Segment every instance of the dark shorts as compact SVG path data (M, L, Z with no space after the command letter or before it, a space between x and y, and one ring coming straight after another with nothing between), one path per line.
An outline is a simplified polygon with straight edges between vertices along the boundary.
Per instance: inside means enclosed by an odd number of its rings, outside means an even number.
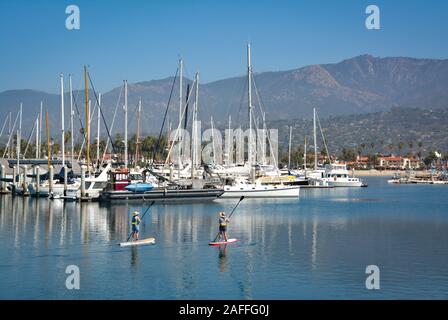
M132 232L139 232L139 226L133 225L132 226Z
M227 226L219 226L219 231L222 232L227 232Z

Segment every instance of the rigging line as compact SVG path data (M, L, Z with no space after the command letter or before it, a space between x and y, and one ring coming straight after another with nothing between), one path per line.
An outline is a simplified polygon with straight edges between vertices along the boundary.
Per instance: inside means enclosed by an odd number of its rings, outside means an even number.
M3 133L4 130L8 121L9 117L10 117L9 112L8 113L5 119L2 129L0 133L0 138L2 137Z
M84 135L82 145L81 143L80 151L79 151L77 160L79 161L83 151L86 141L86 135ZM89 118L89 123L92 123L93 117L97 107L96 103L94 107L95 108L93 108Z
M233 84L233 85L229 101L227 108L227 118L230 115L232 110L233 110L233 106L232 101L234 97L236 94L237 85L239 81L238 82L238 78L236 78Z
M321 134L325 148L327 155L328 160L329 158L329 160L331 164L331 160L330 156L326 142L326 140L324 136L320 121L319 117L316 111L316 116L318 123Z
M129 117L128 122L128 126L129 128L133 120L133 118L137 112L139 105L138 101L134 109L135 110L131 113L131 117Z
M104 163L105 158L108 147L109 145L110 139L108 136L107 141L103 152L102 159L100 167L102 167L102 166ZM111 133L114 127L115 120L118 108L118 102L115 108L113 117L111 125Z
M36 122L35 120L30 134L28 138L26 147L22 157L22 159L25 159L25 156L28 148L30 144L31 138L34 133L34 131L36 126Z
M76 112L77 110L78 119L80 123L80 129L82 129L82 135L84 139L86 138L86 134L85 129L82 122L81 118L81 114L80 114L78 106L76 101L77 101L74 95L73 97L73 101L75 106Z
M100 113L108 135L111 139L110 141L112 148L112 150L115 154L115 147L111 137L110 136L110 131L107 124L102 108L98 109L101 111ZM99 106L99 102L97 94L90 75L90 72L87 72L87 75L89 79L91 86L93 90L96 101L98 104Z
M167 160L168 161L171 154L171 152L174 146L174 141L176 141L178 139L179 133L180 130L182 125L182 121L185 115L186 110L185 107L181 116L180 121L176 130L176 133L168 153L167 157L165 161L165 164L167 164ZM193 90L191 90L187 100L187 103L189 103L191 97L193 92ZM196 79L192 85L193 88L196 84Z
M246 93L247 95L246 89L248 85L248 81L245 77L244 80L245 78L242 90L242 94L241 95L239 109L237 115L237 120L235 124L237 126L241 126L241 118L242 120L241 114L243 103L245 99Z
M155 146L153 148L153 154L152 161L151 165L153 166L155 160L155 156L158 149L160 145L162 134L163 136L163 131L166 120L168 114L169 108L171 101L174 88L176 82L177 76L179 72L179 68L177 68L176 71L170 93L169 97L164 116L161 129L160 130L157 142Z
M7 144L3 154L2 159L4 159L7 152L9 148L12 136L16 126L18 119L18 118L20 114L20 110L17 114L17 115L10 133L9 136Z
M111 133L112 131L114 126L116 114L117 114L118 107L121 100L121 98L123 90L123 86L120 86L120 90L116 105L114 112L114 114L111 125ZM103 154L102 163L104 162L105 155L107 151L109 144L112 139L108 136L108 137Z
M259 106L260 111L263 116L263 110L262 105L264 105L261 95L259 93L258 88L256 85L255 79L252 73L252 78ZM274 159L274 164L277 169L278 162L274 155L272 145L272 144L269 133L268 135L267 133L267 137L269 144L271 155ZM269 130L264 119L263 121L264 125L266 128L266 130Z

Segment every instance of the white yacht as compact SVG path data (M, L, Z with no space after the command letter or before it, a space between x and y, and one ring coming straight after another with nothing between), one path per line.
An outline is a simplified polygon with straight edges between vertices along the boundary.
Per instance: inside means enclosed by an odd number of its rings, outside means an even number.
M264 185L258 182L254 184L247 181L247 180L240 178L236 178L231 185L224 186L224 192L219 198L240 198L242 195L246 198L298 198L300 191L300 186L273 185Z
M320 179L329 186L336 187L361 187L365 186L362 180L353 176L351 176L345 164L338 164L330 164L325 166L325 170L324 177Z

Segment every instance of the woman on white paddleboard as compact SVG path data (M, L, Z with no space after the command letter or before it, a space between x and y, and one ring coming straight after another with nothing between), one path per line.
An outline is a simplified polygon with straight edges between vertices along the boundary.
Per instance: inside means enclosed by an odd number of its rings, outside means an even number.
M223 237L226 243L228 241L227 226L227 225L230 221L226 216L225 212L221 211L223 212L219 212L219 236L221 240Z

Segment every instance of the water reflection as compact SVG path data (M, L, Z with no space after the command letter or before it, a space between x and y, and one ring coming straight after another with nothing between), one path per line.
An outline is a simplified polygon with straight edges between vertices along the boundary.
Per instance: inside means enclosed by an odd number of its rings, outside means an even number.
M420 189L410 196L382 186L376 189L350 190L311 190L303 192L299 201L284 200L280 201L250 200L241 203L231 220L228 235L241 241L235 244L211 249L208 244L216 235L218 223L217 211L231 211L236 201L227 200L209 203L167 205L155 204L144 218L141 227L142 237L156 237L156 245L120 249L116 244L125 240L130 232L130 213L136 210L144 212L148 204L118 204L110 206L93 203L78 203L55 200L0 196L0 241L5 245L0 251L0 259L10 261L14 267L2 270L0 277L0 289L17 274L46 274L70 263L79 264L85 271L93 288L85 297L108 298L128 286L135 290L137 298L231 298L235 299L306 298L311 292L323 294L317 298L339 297L343 294L356 298L365 297L362 278L365 266L373 262L386 267L385 277L401 290L382 291L391 297L415 287L438 296L448 291L448 275L445 270L448 260L448 224L444 191L438 195L423 193ZM28 290L31 297L49 298L39 292L51 292L51 281L47 284L35 281L36 285ZM408 276L410 272L436 278L438 283L428 280L410 284ZM219 281L219 290L209 284ZM0 297L6 297L9 293L0 290ZM19 292L22 287L19 282L15 291ZM352 201L336 199L357 199Z
M226 272L228 271L227 264L228 266L227 249L228 245L221 245L223 246L219 246L218 263L220 272Z

